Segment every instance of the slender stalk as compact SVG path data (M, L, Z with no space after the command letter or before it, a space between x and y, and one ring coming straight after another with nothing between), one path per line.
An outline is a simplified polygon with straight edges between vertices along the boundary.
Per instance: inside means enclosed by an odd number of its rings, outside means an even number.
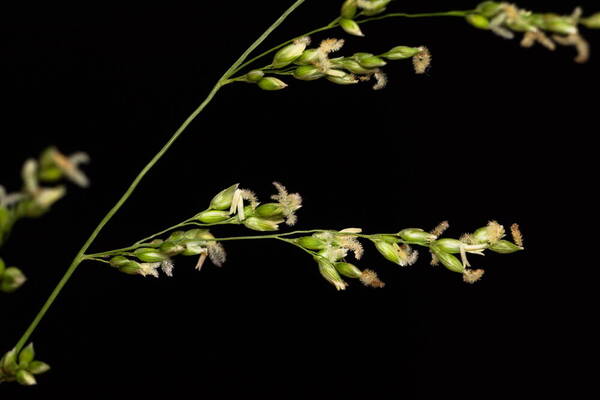
M310 234L322 232L334 232L341 233L337 231L329 229L314 229L312 230L302 230L282 233L261 235L239 236L203 239L207 241L214 241L218 242L225 241L255 240L268 239L274 239L286 241L295 244L297 244L286 237L306 234ZM131 246L123 248L102 252L84 255L84 259L89 260L97 260L103 257L108 257L116 255L121 255L141 247L152 247L152 244L144 244L139 241ZM341 234L368 239L376 239L381 237L390 236L396 237L398 233L359 234L361 233L343 233ZM179 226L185 225L182 223L165 230L162 232L167 232ZM405 241L397 237L398 242L405 243ZM151 235L152 238L160 234Z
M203 102L192 113L182 124L168 141L162 148L140 172L123 195L113 207L100 222L74 258L71 264L38 313L18 342L15 347L17 353L21 350L64 286L80 264L85 258L85 253L105 226L119 210L128 199L144 177L162 157L186 129L189 125L202 111L211 101L221 87L228 83L227 80L233 73L246 59L253 50L269 36L271 32L275 29L298 7L306 0L298 0L289 8L255 41L247 49L230 67L217 82Z
M405 13L390 13L377 16L371 17L355 21L359 24L379 20L398 17L409 18L415 18L432 17L445 16L464 17L473 12L475 10L456 10L452 11L439 12L425 13L417 13L413 14Z

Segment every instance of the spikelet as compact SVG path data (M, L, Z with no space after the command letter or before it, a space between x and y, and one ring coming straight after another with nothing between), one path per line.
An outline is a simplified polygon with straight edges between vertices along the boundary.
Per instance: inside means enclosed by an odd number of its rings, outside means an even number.
M380 280L377 275L375 271L369 269L365 269L362 273L359 279L366 286L374 287L377 288L381 288L385 286L385 283Z
M431 63L431 55L427 47L422 46L418 48L421 50L413 57L413 63L414 69L417 74L422 74L426 72Z

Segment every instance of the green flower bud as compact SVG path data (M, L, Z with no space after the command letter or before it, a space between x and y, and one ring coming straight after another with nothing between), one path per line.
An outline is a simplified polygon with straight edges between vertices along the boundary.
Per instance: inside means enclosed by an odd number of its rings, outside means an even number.
M139 274L139 271L141 268L140 264L134 261L131 261L131 260L126 263L122 265L119 267L119 271L127 274L134 275Z
M174 242L178 242L184 239L185 235L185 232L183 231L176 231L171 233L167 240L168 241Z
M124 265L130 261L130 260L123 256L116 256L112 258L111 258L110 262L111 266L115 267L119 267Z
M464 267L460 260L456 257L439 249L437 246L433 246L429 249L431 249L433 253L442 264L448 269L454 272L460 273L464 273Z
M201 222L209 224L222 222L232 217L230 215L227 211L215 210L207 210L198 214L195 218Z
M525 32L534 31L537 29L532 25L530 24L526 18L518 18L516 19L511 21L507 21L506 24L508 28L516 32Z
M226 189L225 189L220 192L211 200L209 208L216 210L225 210L230 208L233 197L235 192L238 188L240 184L235 184Z
M351 73L360 74L372 73L374 71L364 67L359 64L356 60L347 58L342 58L344 59L331 60L333 65L339 68L343 68L351 72Z
M395 264L400 265L404 264L402 260L398 251L399 247L396 243L390 243L386 241L380 240L375 240L374 242L377 249L385 258Z
M334 266L338 273L344 276L351 278L358 278L362 275L362 271L354 265L349 263L341 262L339 262L334 264Z
M1 279L4 272L6 268L5 263L0 257L0 279Z
M211 234L209 230L199 230L201 231L197 232L196 237L197 240L208 240L216 238Z
M459 240L448 238L443 238L445 239L440 239L433 242L433 245L440 250L447 253L460 253L461 246L465 246L465 244Z
M379 57L375 56L370 56L372 57L367 57L363 58L359 61L360 65L366 68L376 68L384 66L387 64L386 61Z
M256 208L255 213L257 216L265 218L277 217L281 217L283 214L283 208L281 204L277 203L267 203L263 204Z
M155 262L159 262L163 261L169 257L163 254L159 250L152 248L139 248L134 251L134 255L140 260L144 262L148 262L150 263Z
M589 17L581 19L580 22L586 27L590 29L600 29L600 12L598 12Z
M484 1L477 6L475 10L477 13L487 18L493 17L501 11L503 6L502 3L491 1Z
M249 217L242 222L247 228L258 231L277 231L279 227L278 228L278 224L282 222L282 220L273 220L256 217Z
M57 181L63 177L63 172L57 165L54 156L58 150L54 147L47 147L41 154L39 160L39 164L38 177L41 181L48 182L53 182Z
M326 75L320 71L316 66L310 65L302 65L297 67L293 74L294 78L301 80L308 81L316 80L321 78Z
M18 358L19 360L19 367L22 368L27 368L30 362L34 360L35 354L33 343L31 343L23 349L20 353Z
M190 230L189 230L184 233L183 238L185 240L199 240L206 230L204 229L195 228Z
M272 64L271 64L273 68L281 68L286 66L290 64L300 57L306 48L307 44L311 41L307 37L303 37L295 40L291 44L287 45L282 48L275 54Z
M346 288L347 284L340 276L332 263L322 257L314 257L315 261L317 261L319 267L319 271L324 278L336 287L337 290L343 290Z
M371 0L369 7L362 10L362 14L366 16L371 16L379 14L385 11L387 5L389 4L391 0Z
M403 46L397 46L382 55L384 57L389 60L397 60L410 58L414 56L422 50L419 48Z
M197 240L187 242L183 245L184 249L184 250L182 254L185 256L189 256L198 255L206 251L206 246L205 248L206 243L203 241Z
M343 73L340 77L339 75L333 76L327 76L327 80L336 84L343 85L347 85L354 84L358 83L358 81L352 74L348 74L344 72Z
M16 379L19 384L27 386L31 386L36 384L37 383L35 377L29 372L25 370L19 370L16 374Z
M298 65L308 65L312 64L318 60L320 56L318 49L306 49L298 59L296 59L294 63Z
M23 285L25 283L26 279L25 275L16 267L10 267L5 269L2 279L0 283L0 291L7 293L13 292Z
M419 228L408 228L399 232L398 235L404 240L409 243L414 244L419 244L423 245L431 242L437 238L437 236L423 230Z
M505 240L499 240L489 246L489 249L495 252L503 254L508 254L523 250L523 248L509 241Z
M312 236L305 236L295 239L295 240L299 245L306 249L313 250L321 250L326 248L328 244L324 241L316 237Z
M341 28L347 33L351 35L362 37L364 36L364 35L361 30L359 24L355 21L351 19L346 18L342 18L339 22Z
M355 0L346 0L343 4L341 8L340 14L342 18L347 18L351 19L352 18L356 15L357 11L357 1Z
M252 70L245 75L246 79L251 82L257 82L264 77L264 73L262 71L258 70Z
M50 366L47 364L41 361L34 360L29 364L28 371L34 375L38 375L46 372L50 370Z
M160 247L160 252L167 255L168 256L174 256L179 254L183 252L185 248L184 246L178 243L171 241L165 241Z
M470 14L465 17L465 18L468 23L477 28L486 30L489 29L490 21L485 16L478 14Z
M577 33L577 28L574 22L568 17L563 16L555 14L543 14L543 29L556 33L566 35L573 34Z
M0 368L10 375L14 375L18 369L17 358L16 350L12 349L4 355L0 364Z
M258 86L263 90L270 91L274 91L283 89L288 86L287 84L280 80L276 78L272 77L266 77L258 81Z

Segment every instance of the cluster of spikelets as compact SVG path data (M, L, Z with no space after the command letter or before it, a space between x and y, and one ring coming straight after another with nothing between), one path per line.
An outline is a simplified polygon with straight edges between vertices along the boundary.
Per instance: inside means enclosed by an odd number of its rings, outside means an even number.
M254 193L249 190L240 188L238 183L223 190L213 197L207 210L198 213L192 220L199 225L242 224L248 228L257 231L276 231L283 222L290 226L295 224L297 220L295 212L302 206L302 197L297 193L289 193L281 183L273 182L278 193L271 196L272 202L261 204ZM147 243L143 243L132 252L126 252L115 256L110 260L110 264L124 273L136 275L159 277L160 270L170 278L173 274L174 265L173 256L197 256L196 270L200 270L208 257L215 266L222 266L226 259L226 253L223 247L207 229L196 228L186 231L178 231L171 233L167 239L156 239Z
M346 260L351 252L358 261L362 256L364 251L358 238L363 238L371 242L383 257L394 264L405 267L413 264L417 261L418 253L412 246L423 246L429 248L432 256L432 265L443 264L447 269L462 274L464 282L473 283L482 277L484 270L472 268L467 258L467 253L483 255L485 250L506 254L513 253L524 249L522 236L517 225L513 224L511 228L514 243L503 239L505 232L504 228L494 221L470 234L463 235L460 239L439 238L448 227L448 223L444 221L430 232L417 228L407 228L394 235L362 235L360 229L352 228L339 231L318 232L310 236L305 236L295 239L294 242L312 254L322 276L339 290L344 290L348 285L342 277L358 279L365 285L375 287L385 286L378 278L376 273L369 269L362 270ZM460 258L453 255L459 254Z
M52 205L64 196L66 192L65 186L43 187L41 183L55 183L65 178L82 187L90 186L86 176L79 168L80 164L89 162L89 158L86 153L78 152L67 157L52 146L43 151L38 160L32 158L25 161L21 171L23 186L19 192L9 193L0 185L0 245L4 236L8 232L16 220L23 217L37 217L48 211Z
M48 371L51 367L44 362L34 359L35 353L32 342L17 354L16 350L12 350L6 353L0 360L0 382L10 382L15 381L22 385L30 386L36 384L36 380L34 375L38 375Z
M296 79L304 81L314 81L322 78L339 85L350 85L365 81L376 80L373 89L378 90L384 88L387 82L386 74L381 69L390 61L405 59L412 59L415 72L419 74L425 73L431 62L431 56L427 48L423 46L415 47L397 46L382 54L359 52L347 57L331 57L333 53L338 52L344 45L344 39L329 38L321 41L318 47L308 48L311 42L310 37L301 37L279 50L275 55L272 64L262 70L252 70L241 79L247 82L256 83L262 90L279 90L288 86L280 79L270 76L265 76L265 72L292 76Z
M553 13L536 13L518 8L516 5L504 2L485 1L479 4L473 13L465 17L469 23L478 28L491 31L500 36L507 39L513 39L516 31L524 34L521 43L522 47L532 47L536 42L550 50L556 50L556 44L575 47L577 51L576 62L583 63L589 59L590 52L588 42L580 35L579 28L580 24L591 29L600 29L600 12L583 19L581 8L576 8L571 15L560 15Z
M69 156L65 156L54 147L50 147L43 151L38 159L27 159L23 166L21 174L23 183L22 188L18 192L8 193L4 187L0 185L0 246L4 243L16 222L22 218L33 218L41 216L49 210L51 206L63 197L66 193L65 185L47 186L42 186L42 183L55 183L65 178L82 187L86 187L90 184L84 173L79 169L79 165L89 161L87 154L79 152ZM0 258L0 291L11 292L20 287L26 280L25 276L17 267L10 267L6 268L4 263Z

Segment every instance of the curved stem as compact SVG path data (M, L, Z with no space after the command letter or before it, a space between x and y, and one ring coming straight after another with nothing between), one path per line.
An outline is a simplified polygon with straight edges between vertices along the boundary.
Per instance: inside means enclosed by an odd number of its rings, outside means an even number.
M404 13L390 13L377 16L371 17L356 21L358 24L362 23L390 18L400 17L407 18L437 17L440 16L447 16L464 17L469 14L475 10L455 10L453 11L438 12L426 13L418 13L414 14Z
M70 278L82 261L86 258L85 253L105 226L119 210L128 199L144 177L148 173L192 122L211 101L221 87L228 83L227 79L231 76L236 69L242 64L252 51L266 39L272 31L278 27L294 10L302 4L305 0L298 0L289 8L255 41L247 49L230 67L217 82L203 102L192 113L182 124L162 148L150 161L137 176L123 195L104 217L78 252L71 264L34 319L17 343L15 347L17 353L21 350L64 286Z

